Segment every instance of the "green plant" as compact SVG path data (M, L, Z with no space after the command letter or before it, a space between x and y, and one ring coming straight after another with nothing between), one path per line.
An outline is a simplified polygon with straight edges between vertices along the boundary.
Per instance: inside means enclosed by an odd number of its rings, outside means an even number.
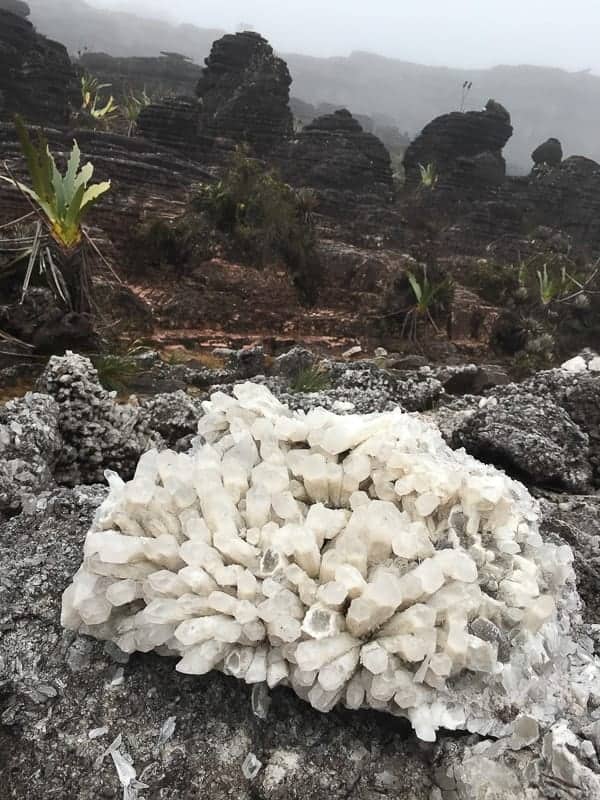
M313 300L319 278L319 265L316 253L316 237L313 216L318 202L315 194L309 190L295 190L283 181L275 170L267 169L258 161L250 157L247 149L237 148L226 174L217 182L199 187L193 202L193 208L205 214L218 231L225 234L237 254L258 266L264 266L280 258L285 261L298 288L307 300Z
M424 267L421 281L411 272L407 271L407 277L415 302L405 315L400 336L407 334L409 339L416 341L418 332L418 325L421 320L427 320L438 334L439 330L432 314L436 301L444 295L448 295L452 288L448 280L432 284L428 277L426 268Z
M319 365L315 365L301 370L294 376L290 384L290 390L295 393L309 393L325 391L331 388L331 379L329 373Z
M91 300L91 289L85 250L83 246L87 241L95 250L83 226L83 220L88 211L110 187L110 181L90 184L94 170L91 162L81 166L81 155L77 142L73 143L64 176L58 169L45 137L39 132L37 145L33 144L23 121L17 116L16 127L22 151L27 163L31 187L17 180L12 175L0 177L28 198L38 217L34 233L27 245L28 259L23 285L23 294L27 291L35 265L45 275L56 294L68 307L78 311L87 310ZM44 234L44 227L49 235L49 240Z
M561 269L559 274L552 275L548 270L548 265L544 263L542 270L537 269L537 277L539 285L539 295L542 305L547 306L567 293L572 281L564 266Z
M124 393L128 388L134 379L140 374L140 370L139 366L133 357L129 355L107 354L109 355L95 355L91 356L92 362L98 373L99 380L103 387L109 391L115 391L119 393Z
M427 165L419 164L421 183L421 187L425 189L434 189L438 181L438 174L434 163L430 162Z
M152 100L144 88L140 95L135 95L131 89L122 99L121 112L125 120L128 124L127 136L132 136L136 128L139 116L142 110L151 104Z
M111 88L111 84L103 84L99 83L98 79L85 72L81 77L81 98L82 100L81 109L83 113L88 115L96 122L101 122L106 123L115 117L119 109L112 95L102 100L100 98L100 93L106 89Z

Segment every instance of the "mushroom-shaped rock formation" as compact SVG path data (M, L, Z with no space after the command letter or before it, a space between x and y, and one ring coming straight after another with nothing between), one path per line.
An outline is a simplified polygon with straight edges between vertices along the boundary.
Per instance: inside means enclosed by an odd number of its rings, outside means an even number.
M346 192L352 195L390 195L393 184L389 153L379 138L373 134L365 131L359 123L348 110L342 109L318 118L306 126L292 144L284 170L285 175L292 183L306 185L322 190L331 190Z
M420 165L426 166L432 164L438 176L440 186L461 187L475 175L475 182L498 184L505 174L505 164L502 154L502 149L510 138L513 131L509 114L504 107L494 101L489 101L484 111L454 112L438 117L428 124L407 149L404 160L407 184L414 186L419 184L421 179ZM493 159L494 167L489 166Z
M562 162L563 156L563 152L561 143L558 139L551 137L545 142L538 146L533 152L531 156L535 166L545 164L551 166L557 166Z
M66 49L63 45L37 34L31 23L26 18L27 4L3 0L0 4L0 118L11 118L17 112L30 122L54 125L67 124L71 104L77 102L77 90L74 71Z
M546 725L563 718L569 709L584 708L599 679L598 669L573 640L570 630L579 610L570 548L541 539L538 508L523 486L460 451L451 451L433 426L399 410L379 414L338 416L319 407L307 413L289 411L261 384L237 384L232 397L218 391L206 403L192 452L149 451L141 457L133 480L127 483L109 472L111 490L86 538L83 563L63 597L62 622L68 628L115 642L125 653L154 651L179 657L178 672L201 675L216 668L249 684L288 685L322 713L341 703L352 709L370 707L408 718L421 739L434 740L437 728L464 729L497 737L510 733L517 710Z
M202 101L201 132L212 137L222 137L251 144L257 153L267 155L293 132L293 118L289 106L289 92L291 78L285 61L275 55L271 46L262 36L254 32L245 32L225 36L215 41L197 86L197 94Z

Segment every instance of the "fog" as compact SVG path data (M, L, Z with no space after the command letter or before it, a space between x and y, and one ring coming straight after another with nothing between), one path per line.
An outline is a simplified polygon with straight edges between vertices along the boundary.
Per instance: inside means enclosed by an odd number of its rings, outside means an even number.
M600 3L596 0L471 0L310 0L174 0L168 3L162 0L87 0L98 8L117 8L177 22L189 22L201 27L222 28L232 31L251 26L263 33L277 49L321 56L345 55L355 50L367 50L391 57L415 62L468 68L487 67L499 64L531 64L560 67L576 71L590 69L600 75L600 49L597 44L600 27Z

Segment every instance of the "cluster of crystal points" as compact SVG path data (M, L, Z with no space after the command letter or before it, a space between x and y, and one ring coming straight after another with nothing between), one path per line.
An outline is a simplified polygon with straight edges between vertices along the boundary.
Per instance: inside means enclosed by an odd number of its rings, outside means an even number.
M353 709L371 707L409 718L420 738L432 740L438 727L488 731L493 717L512 704L543 717L553 688L547 669L560 650L564 629L565 585L572 577L570 548L544 543L538 533L536 506L524 488L500 472L446 446L434 426L403 412L339 416L329 411L291 412L260 385L248 383L236 386L233 397L218 393L205 403L197 439L191 453L149 451L141 457L133 480L124 484L114 472L108 476L111 490L86 538L83 564L64 594L62 621L66 627L113 641L125 652L154 650L179 657L178 671L198 675L217 668L250 684L288 685L316 708L326 712L339 703Z

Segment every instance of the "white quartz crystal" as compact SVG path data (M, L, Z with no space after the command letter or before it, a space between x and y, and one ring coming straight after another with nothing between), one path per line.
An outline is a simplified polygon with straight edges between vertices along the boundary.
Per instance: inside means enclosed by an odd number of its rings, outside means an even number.
M324 713L340 703L352 708L371 707L409 718L420 738L433 739L439 726L500 735L507 729L497 710L513 705L534 724L558 718L573 696L584 706L587 682L596 674L590 666L564 680L565 661L575 650L569 638L570 618L576 610L570 549L541 541L536 504L521 485L459 451L450 451L434 426L403 412L340 416L322 409L292 413L261 386L249 383L235 386L233 398L218 392L205 404L197 438L190 453L150 452L141 457L134 479L125 484L111 473L110 491L85 542L82 565L63 597L62 622L66 627L116 642L126 652L155 650L179 656L178 671L198 675L216 668L256 686L288 685Z

